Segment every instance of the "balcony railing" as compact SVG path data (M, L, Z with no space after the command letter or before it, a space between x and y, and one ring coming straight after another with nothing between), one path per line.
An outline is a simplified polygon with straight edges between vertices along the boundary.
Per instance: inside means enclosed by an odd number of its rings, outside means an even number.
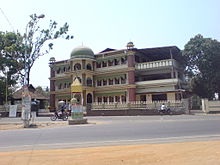
M167 79L153 80L145 81L141 81L134 83L137 85L155 85L153 86L157 85L161 85L165 84L165 85L169 84L172 85L176 85L178 83L179 79L175 78L171 79Z
M162 67L166 67L171 66L178 67L178 65L176 61L177 60L171 59L167 59L169 60L151 61L153 62L138 63L135 65L135 69L141 70L142 69L149 69Z
M122 65L107 66L109 67L96 68L95 71L101 72L105 72L108 71L106 72L113 71L127 68L127 64L121 64Z

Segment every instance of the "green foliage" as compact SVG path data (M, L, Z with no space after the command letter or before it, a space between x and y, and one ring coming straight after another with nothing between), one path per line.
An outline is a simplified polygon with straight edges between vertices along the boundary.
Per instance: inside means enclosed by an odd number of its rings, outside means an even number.
M46 97L49 97L49 91L47 86L46 89L44 89L40 86L39 86L35 88L37 92L41 94Z
M0 32L0 80L0 94L1 92L0 100L0 104L3 104L3 100L4 102L6 98L6 88L7 90L8 96L10 97L13 88L16 84L19 79L19 74L23 67L21 61L19 60L22 53L22 37L20 33L8 32Z
M0 103L3 103L5 97L6 89L6 84L10 87L9 92L19 81L24 83L25 73L27 73L27 84L29 84L30 71L36 59L40 58L39 57L49 53L50 50L53 49L53 45L52 41L59 38L69 39L73 39L73 36L71 36L67 33L69 29L69 26L66 22L63 26L59 27L58 26L57 22L51 20L47 29L41 29L39 25L39 20L45 16L43 15L37 16L36 14L32 14L29 21L26 26L25 33L23 36L18 32L0 32ZM7 73L7 79L6 78L6 67L9 69ZM48 46L45 50L45 44L48 44ZM26 70L24 69L26 65ZM44 46L44 49L41 48Z
M183 56L185 56L187 60L187 72L190 73L193 79L192 83L193 91L201 97L213 98L214 93L220 93L220 42L217 41L210 38L205 38L201 35L199 34L192 38L191 38L189 42L185 45L183 53Z
M3 73L5 77L6 72L5 70L7 66L9 68L8 75L8 81L9 85L11 85L15 84L20 77L20 72L23 68L23 63L20 57L22 56L23 49L22 46L22 36L19 34L21 33L7 32L0 32L0 69Z

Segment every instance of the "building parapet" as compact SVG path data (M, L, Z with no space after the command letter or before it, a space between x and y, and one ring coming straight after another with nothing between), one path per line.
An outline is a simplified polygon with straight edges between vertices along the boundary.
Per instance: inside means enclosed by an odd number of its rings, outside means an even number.
M164 86L172 85L176 85L178 83L179 79L178 78L174 78L172 79L164 79L156 80L142 81L137 82L134 84L141 86L159 86L166 85Z
M178 66L177 61L173 59L166 59L168 60L164 60L154 61L142 63L138 63L135 65L135 69L140 70L145 69L149 69L162 67L166 67L170 66L177 67L178 69L179 65Z

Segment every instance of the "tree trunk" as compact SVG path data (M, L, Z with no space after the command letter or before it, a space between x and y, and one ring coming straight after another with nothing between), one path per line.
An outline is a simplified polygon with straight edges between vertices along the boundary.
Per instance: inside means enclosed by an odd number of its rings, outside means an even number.
M28 67L27 76L27 85L29 85L30 79L30 69Z

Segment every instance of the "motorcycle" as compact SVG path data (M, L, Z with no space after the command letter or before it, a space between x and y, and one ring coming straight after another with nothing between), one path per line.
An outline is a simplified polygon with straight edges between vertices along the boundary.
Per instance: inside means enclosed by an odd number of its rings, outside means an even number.
M67 121L68 117L68 114L66 112L60 113L59 114L56 110L54 114L52 114L54 115L49 118L53 121L54 121L58 119L62 119L63 121Z
M167 108L163 109L159 109L158 112L160 115L164 115L169 114L167 115L172 115L173 113L170 108Z

